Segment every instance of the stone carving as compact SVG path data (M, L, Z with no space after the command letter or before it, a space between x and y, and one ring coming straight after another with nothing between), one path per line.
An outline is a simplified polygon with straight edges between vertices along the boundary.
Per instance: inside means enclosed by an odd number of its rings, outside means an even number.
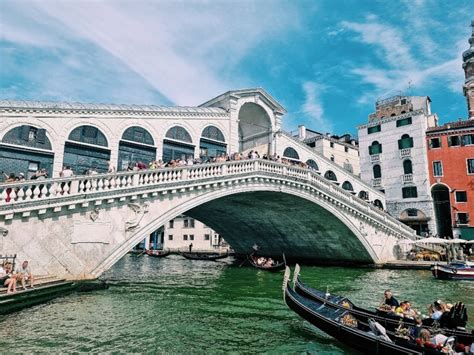
M8 234L8 230L6 228L0 227L0 235L4 237L6 237Z
M99 209L97 206L90 214L90 219L94 222L98 219L99 215Z
M141 205L136 203L129 203L128 205L130 208L134 213L133 217L126 222L125 225L125 230L128 231L132 230L139 226L140 223L145 213L149 212L148 211L149 204L146 202Z

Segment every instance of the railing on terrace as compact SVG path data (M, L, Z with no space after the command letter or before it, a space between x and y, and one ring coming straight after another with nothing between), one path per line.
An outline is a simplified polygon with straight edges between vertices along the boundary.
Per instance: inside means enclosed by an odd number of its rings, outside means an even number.
M173 188L180 188L179 183L191 185L210 178L229 178L243 176L253 173L269 173L276 176L290 177L299 180L303 183L308 183L323 191L328 195L362 212L385 225L389 225L396 230L404 232L409 235L413 235L413 230L371 204L342 189L312 170L260 159L254 160L233 161L222 163L213 163L183 167L169 168L87 176L76 176L68 178L59 178L29 181L20 183L5 183L0 185L0 210L8 211L13 210L20 211L26 208L30 210L50 207L53 203L66 204L74 203L74 198L81 201L88 198L95 198L96 194L103 192L108 194L107 198L130 195L138 192L143 193L149 190L155 191L161 187L168 188L168 184L173 184ZM19 206L28 202L34 202L33 208Z
M402 182L403 184L412 183L413 181L413 174L403 174L402 177Z
M400 150L400 158L410 157L411 155L411 148L405 148Z
M371 156L370 154L370 159L371 163L377 163L381 162L381 154L372 154Z

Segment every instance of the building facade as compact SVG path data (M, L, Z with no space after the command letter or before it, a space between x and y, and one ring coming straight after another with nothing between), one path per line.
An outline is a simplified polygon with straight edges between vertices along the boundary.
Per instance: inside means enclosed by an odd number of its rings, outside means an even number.
M360 176L360 169L359 154L358 141L347 134L340 136L320 133L306 128L304 125L299 125L296 137L322 155L329 159L349 172L357 176Z
M472 33L469 40L470 48L463 53L463 67L465 74L465 82L463 88L466 99L469 119L446 123L442 126L428 129L426 133L431 190L433 197L438 234L442 236L453 236L468 239L474 239L474 20L471 24L472 28Z
M31 176L39 169L45 169L50 177L57 177L64 166L70 166L76 175L91 170L101 173L114 169L121 171L139 162L146 164L156 159L166 161L191 157L206 160L215 156L253 149L272 154L274 149L272 145L274 133L280 130L282 115L287 111L262 89L244 89L227 92L197 107L173 107L149 105L110 105L0 100L0 170L7 174Z
M386 210L393 216L416 230L418 234L423 235L429 232L436 233L436 226L430 188L428 182L429 180L425 133L428 128L437 126L437 116L431 113L430 101L429 97L407 96L396 96L376 102L376 111L369 116L368 123L358 127L361 174L362 180L385 192L387 204Z

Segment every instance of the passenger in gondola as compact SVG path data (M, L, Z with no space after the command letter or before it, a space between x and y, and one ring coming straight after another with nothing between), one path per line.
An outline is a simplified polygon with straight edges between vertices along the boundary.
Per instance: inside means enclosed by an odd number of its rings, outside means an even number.
M259 257L257 260L257 265L262 266L264 266L266 263L266 258L262 257Z
M273 259L269 257L266 261L264 266L267 267L272 267L274 265L274 261Z
M433 304L429 306L428 311L430 318L434 320L439 321L441 318L445 310L444 304L439 300L438 300L433 303Z
M394 298L391 290L387 289L384 293L384 300L380 306L379 305L379 309L384 310L389 310L393 312L394 312L397 307L399 306L399 302Z

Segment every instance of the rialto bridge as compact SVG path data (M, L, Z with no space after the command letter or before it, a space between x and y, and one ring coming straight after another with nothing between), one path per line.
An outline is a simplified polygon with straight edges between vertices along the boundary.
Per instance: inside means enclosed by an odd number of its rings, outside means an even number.
M0 241L2 254L17 254L19 258L31 260L37 271L75 279L98 277L135 245L170 220L183 213L199 220L223 235L237 253L246 254L255 242L268 254L277 256L284 252L288 257L320 262L382 263L396 258L396 241L401 238L414 238L414 231L392 218L375 205L386 206L383 194L289 135L281 132L281 117L286 111L261 88L228 92L198 107L178 107L70 104L0 101L0 171L29 174L40 168L46 168L54 178L50 179L0 184ZM204 158L250 149L307 162L311 170L260 159L215 163L163 169L105 173L111 165L119 170L136 161L147 162L154 159L170 160L184 155ZM57 178L63 165L70 165L77 175L69 178ZM78 175L90 167L100 173L92 176Z

